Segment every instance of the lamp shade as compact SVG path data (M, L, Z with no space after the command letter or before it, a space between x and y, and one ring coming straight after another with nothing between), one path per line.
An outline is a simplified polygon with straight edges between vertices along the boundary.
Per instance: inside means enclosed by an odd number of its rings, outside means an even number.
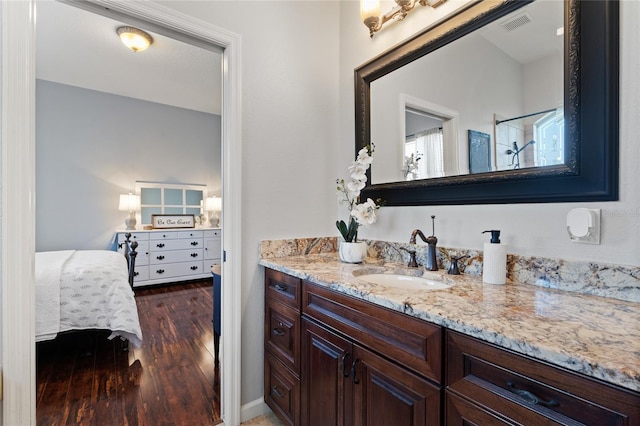
M221 211L222 205L222 201L220 197L208 197L207 199L206 197L205 210L208 211Z
M380 0L360 0L360 9L361 19L364 21L370 18L378 18L380 15Z
M135 194L130 193L128 194L121 194L119 202L119 211L127 211L131 212L140 210L140 196Z

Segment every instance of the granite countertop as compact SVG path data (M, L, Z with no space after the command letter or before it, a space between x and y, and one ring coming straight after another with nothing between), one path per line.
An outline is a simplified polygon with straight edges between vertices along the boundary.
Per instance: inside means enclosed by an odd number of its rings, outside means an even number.
M396 268L407 269L405 265L386 263L379 259L367 258L363 264L348 264L338 261L336 252L264 259L259 260L260 265L295 276L332 289L451 329L564 368L636 391L640 391L640 303L631 302L512 282L502 285L483 284L480 277L467 275L447 275L446 271L425 272L424 277L456 283L448 289L424 291L409 291L366 282L353 275L353 271L365 268L392 270Z

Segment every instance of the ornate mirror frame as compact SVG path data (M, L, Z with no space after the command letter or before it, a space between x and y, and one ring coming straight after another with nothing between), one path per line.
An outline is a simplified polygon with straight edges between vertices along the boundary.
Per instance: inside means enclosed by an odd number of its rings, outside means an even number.
M612 201L618 199L619 36L619 1L569 0L565 2L564 106L565 110L565 165L560 165L400 182L367 185L362 194L364 198L381 199L389 206L532 203L595 201ZM397 45L355 69L355 152L370 143L370 86L371 82L447 44L531 2L531 0L486 0L476 2L436 25Z

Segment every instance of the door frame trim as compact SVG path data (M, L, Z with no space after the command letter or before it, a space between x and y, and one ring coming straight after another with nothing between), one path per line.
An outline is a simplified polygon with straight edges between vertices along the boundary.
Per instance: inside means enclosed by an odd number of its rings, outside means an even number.
M1 230L2 288L2 357L5 394L2 403L2 425L35 424L35 296L34 292L35 212L35 0L16 2L2 2L0 12L2 16L2 44L0 55L2 66L2 226ZM92 6L108 9L155 24L223 48L223 106L222 127L223 196L222 226L223 232L222 245L227 258L223 265L223 276L227 282L236 284L222 287L222 334L225 340L222 346L221 413L224 424L240 425L241 393L241 263L241 222L233 220L224 221L225 217L241 217L241 87L240 76L241 41L239 35L152 2L125 2L114 0L87 0Z

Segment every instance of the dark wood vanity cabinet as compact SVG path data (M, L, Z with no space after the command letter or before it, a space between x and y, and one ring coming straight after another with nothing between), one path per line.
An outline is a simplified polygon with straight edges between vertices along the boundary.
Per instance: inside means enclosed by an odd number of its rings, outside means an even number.
M300 378L300 302L301 280L274 270L267 269L265 276L265 310L264 333L265 362L264 373L264 393L265 401L284 423L290 425L300 425L300 392L299 388Z
M640 425L640 395L578 374L561 369L456 332L447 331L447 387L445 399L446 425L520 424L527 425L550 424L573 425Z
M356 344L350 339L337 334L311 320L304 318L303 323L303 360L301 378L301 424L318 426L333 425L440 425L441 388L400 365Z
M265 321L264 330L265 352L265 401L284 423L290 425L344 426L361 425L516 425L613 425L640 426L640 394L509 351L494 345L377 305L267 268L265 278Z
M442 362L443 328L352 297L346 296L267 268L265 275L265 323L264 327L265 357L264 389L266 402L286 425L368 425L383 424L424 426L441 424L443 367Z

